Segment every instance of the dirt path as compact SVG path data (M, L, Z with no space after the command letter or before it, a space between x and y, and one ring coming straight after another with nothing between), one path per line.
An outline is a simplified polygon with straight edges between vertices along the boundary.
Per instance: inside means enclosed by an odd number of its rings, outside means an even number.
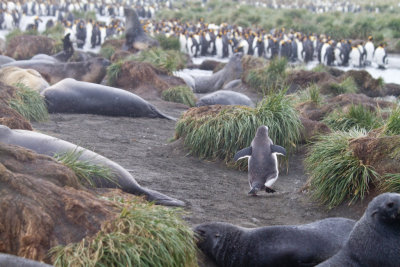
M229 169L220 162L211 162L187 155L187 151L183 149L180 141L169 143L174 134L175 121L162 119L111 117L92 115L68 114L53 114L47 123L35 123L34 128L39 131L71 142L93 150L117 162L130 171L140 184L187 202L186 208L188 212L187 221L192 225L210 221L223 221L247 227L252 227L282 224L295 224L306 223L326 217L339 216L357 219L361 216L368 201L351 207L345 205L330 211L311 202L306 194L298 192L308 178L304 174L302 161L304 156L304 148L290 159L288 174L282 171L274 187L278 193L270 194L262 192L256 197L247 196L249 188L247 180L247 173ZM182 105L159 101L153 103L161 110L172 116L178 117L187 108Z

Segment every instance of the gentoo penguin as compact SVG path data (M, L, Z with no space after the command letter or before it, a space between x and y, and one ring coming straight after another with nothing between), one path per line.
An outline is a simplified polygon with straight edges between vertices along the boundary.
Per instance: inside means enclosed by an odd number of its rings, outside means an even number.
M366 53L365 64L367 65L371 65L372 61L373 61L373 57L375 48L373 42L372 43L373 39L372 36L369 36L368 40L364 46L364 49Z
M385 65L388 63L387 60L387 55L385 50L385 46L384 44L380 44L376 49L374 53L373 61L378 65L378 68L383 69L385 69Z
M239 151L235 154L234 159L236 161L242 158L248 157L248 178L250 187L250 191L247 193L255 196L259 190L265 189L266 192L271 193L276 191L270 188L276 181L279 173L278 168L277 154L286 155L286 151L282 146L274 145L268 134L268 127L263 125L258 128L255 136L251 143L251 146L243 149Z

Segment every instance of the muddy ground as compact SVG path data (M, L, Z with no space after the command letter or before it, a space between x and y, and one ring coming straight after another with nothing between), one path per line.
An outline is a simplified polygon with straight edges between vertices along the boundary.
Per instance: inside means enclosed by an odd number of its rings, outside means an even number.
M344 205L331 211L312 202L306 192L300 192L300 188L305 184L307 177L304 172L302 163L306 149L302 146L297 153L290 157L288 173L282 169L279 178L273 187L278 192L270 194L261 191L257 197L248 196L249 186L247 180L247 173L227 168L223 163L204 160L188 155L188 151L184 149L180 141L170 142L174 134L175 121L163 119L112 117L94 115L74 114L52 114L48 122L32 124L36 130L71 142L92 150L113 160L127 169L141 185L185 201L188 214L185 219L192 225L210 221L223 221L246 227L255 227L280 224L284 225L308 223L323 218L337 216L358 219L363 212L368 200L350 207ZM170 116L178 117L188 108L184 105L161 101L152 101L153 104Z

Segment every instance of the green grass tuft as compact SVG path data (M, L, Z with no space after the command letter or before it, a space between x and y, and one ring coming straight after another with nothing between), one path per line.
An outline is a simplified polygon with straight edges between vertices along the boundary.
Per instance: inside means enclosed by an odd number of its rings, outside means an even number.
M383 123L383 119L375 112L366 109L363 105L359 104L360 105L351 105L347 113L345 113L339 110L336 110L327 115L323 120L331 129L341 131L347 131L354 127L358 128L362 128L368 131L380 127Z
M97 165L88 161L83 161L78 159L83 154L83 150L79 151L75 150L66 153L60 154L56 154L54 157L56 160L73 170L76 175L80 181L83 185L91 187L95 187L95 183L93 179L95 178L102 179L109 181L117 185L118 184L114 179L111 170L108 168L103 166Z
M196 98L193 92L189 87L185 86L176 86L178 87L173 87L166 90L162 92L162 98L163 100L172 102L181 103L186 105L190 107L194 107L196 103Z
M197 266L196 248L194 234L187 224L180 218L183 214L182 210L169 208L152 204L137 200L117 204L121 206L122 211L119 217L111 222L105 224L102 228L93 238L83 239L81 242L64 246L59 246L52 248L50 252L55 266L140 266L147 267L160 266L171 267L180 266L184 267Z
M123 62L124 61L119 61L115 63L114 63L107 67L107 84L113 86L115 83L118 79L122 68Z
M72 11L73 15L74 15L75 19L83 19L87 21L90 19L94 21L96 21L97 20L96 13L95 11L80 11L76 10Z
M350 140L362 137L366 134L363 130L353 129L347 132L336 131L328 135L320 136L318 140L313 143L309 151L305 160L305 166L309 176L308 182L310 186L312 198L328 206L328 208L332 208L340 204L347 199L352 203L358 199L363 199L368 191L370 184L378 175L371 166L365 165L357 158L353 154L349 147Z
M267 66L251 70L249 72L245 80L248 85L253 88L257 91L263 93L263 95L268 95L279 91L283 88L285 84L287 60L284 58L278 59L280 58L276 58L271 60Z
M161 48L165 50L174 50L179 51L180 49L180 43L178 38L176 37L167 37L163 34L158 34L160 35L156 35L155 37L159 43Z
M358 89L357 85L352 77L348 77L340 83L333 83L329 85L329 91L334 95L336 95L348 93L355 93L359 90Z
M400 173L387 173L381 177L379 186L381 191L384 192L395 192L400 193Z
M181 52L173 50L164 50L160 48L153 48L148 50L144 50L137 54L128 57L127 60L131 60L143 62L147 62L171 74L175 71L184 68L185 64L186 64L185 57Z
M202 158L215 159L222 159L229 165L233 165L238 168L244 170L247 166L247 161L240 161L234 165L233 157L236 152L244 148L249 146L259 126L264 125L269 126L269 136L275 144L282 146L289 152L294 150L299 139L302 126L297 112L293 106L289 98L285 96L285 92L283 91L277 94L272 94L259 103L256 108L252 108L240 106L223 106L217 113L213 112L203 115L193 115L196 111L210 109L210 107L202 107L197 109L189 110L178 122L175 129L175 139L184 138L185 146L189 148L192 154L196 155Z
M312 71L317 72L328 72L328 67L322 64L319 64L315 66L312 70Z
M31 89L22 83L18 83L14 85L17 89L15 98L9 101L9 106L15 110L28 120L31 121L35 121L39 122L48 120L49 116L46 104L44 98L36 91Z
M391 114L387 120L385 127L385 133L388 135L399 135L400 133L400 107L397 107L395 110L394 108Z
M300 91L297 95L298 99L298 102L302 103L307 102L311 102L317 105L318 106L322 103L323 99L323 98L320 93L320 88L317 84L313 84L309 86L304 90Z
M110 60L112 55L115 53L115 48L113 46L107 45L108 46L101 47L99 54L103 57Z

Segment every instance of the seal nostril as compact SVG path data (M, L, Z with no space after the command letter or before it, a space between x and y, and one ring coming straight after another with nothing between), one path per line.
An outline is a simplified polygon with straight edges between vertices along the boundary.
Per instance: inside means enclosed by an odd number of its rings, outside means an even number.
M393 208L394 204L393 202L390 202L385 205L389 208Z

